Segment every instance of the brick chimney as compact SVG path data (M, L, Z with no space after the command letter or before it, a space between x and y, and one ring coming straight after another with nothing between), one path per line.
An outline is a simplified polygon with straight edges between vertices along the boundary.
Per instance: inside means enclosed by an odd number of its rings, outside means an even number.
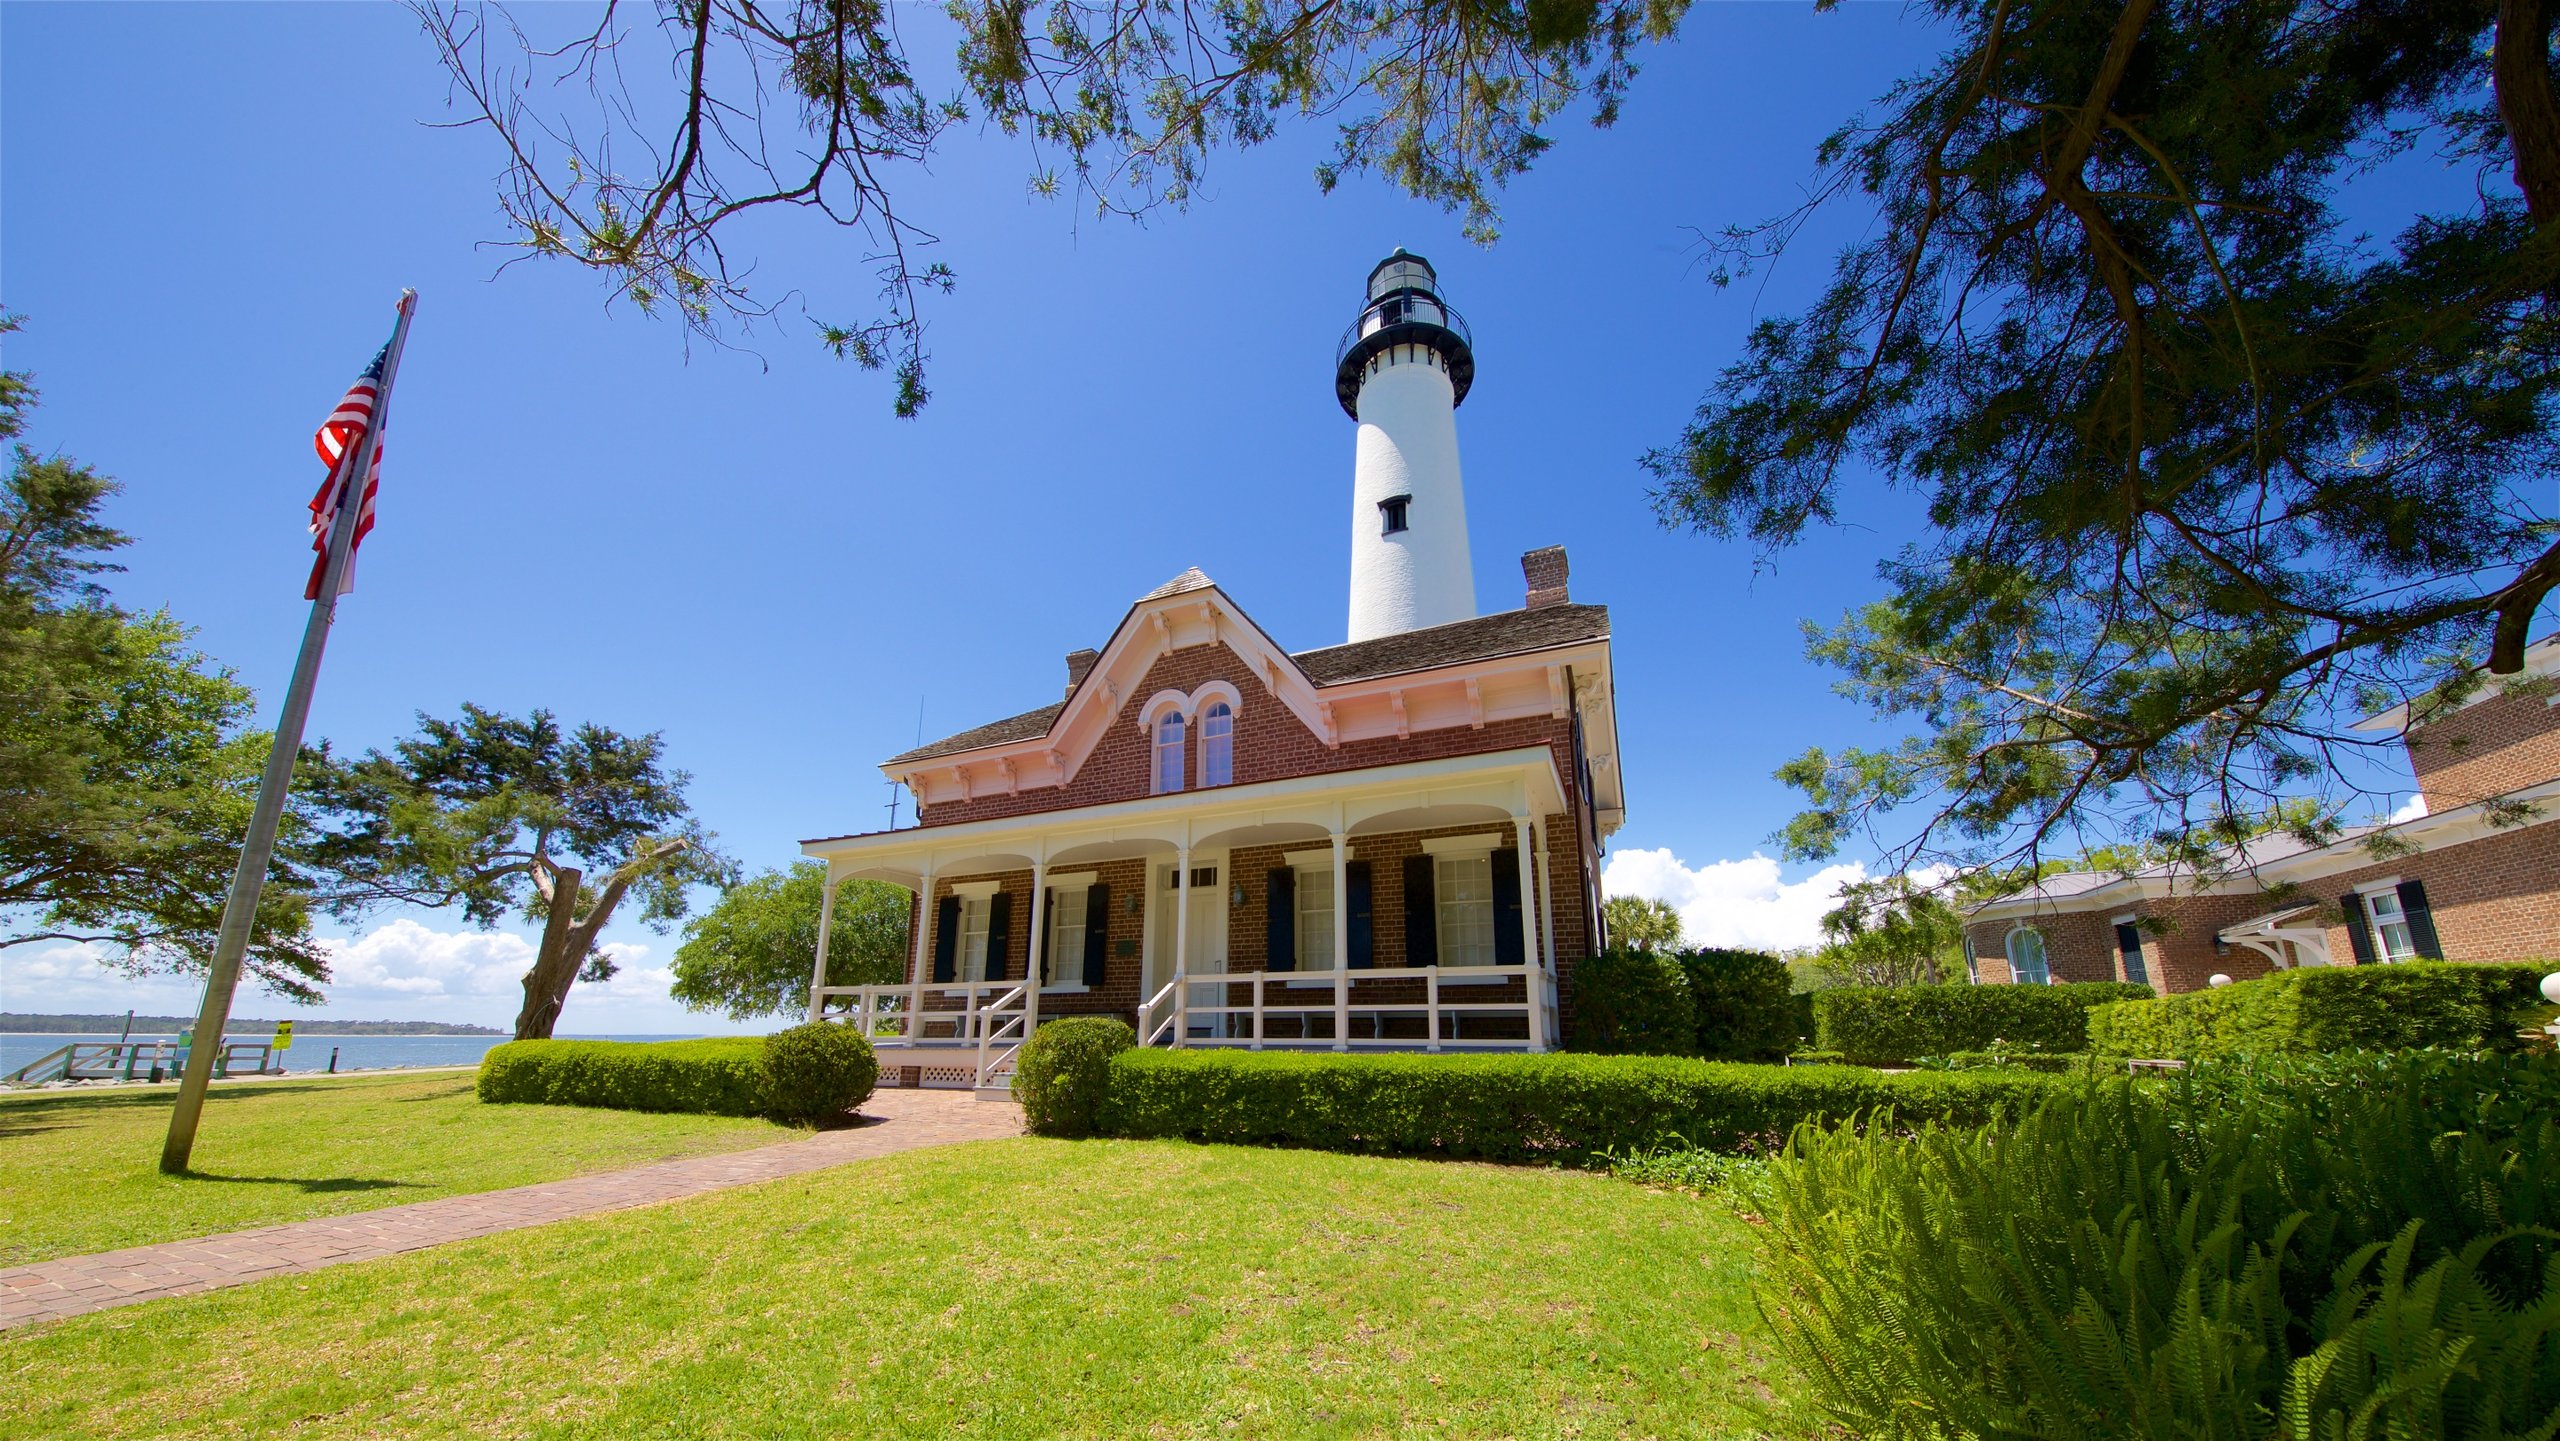
M1535 609L1569 603L1568 579L1569 569L1565 548L1558 546L1550 546L1525 553L1522 558L1522 566L1527 585L1526 608Z
M1098 659L1098 652L1090 648L1083 648L1069 653L1065 658L1068 675L1065 693L1071 696L1077 686L1091 669Z

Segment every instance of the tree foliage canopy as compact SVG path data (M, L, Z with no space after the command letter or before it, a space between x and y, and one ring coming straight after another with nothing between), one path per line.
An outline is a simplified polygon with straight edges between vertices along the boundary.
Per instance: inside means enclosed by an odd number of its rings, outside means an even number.
M592 723L566 730L548 710L516 718L466 703L458 719L421 716L416 736L344 762L322 748L313 754L311 794L324 820L311 852L339 882L330 904L348 916L385 903L456 907L485 928L515 913L545 926L517 1028L519 1038L547 1037L574 980L609 978L614 964L599 948L600 933L626 899L637 898L641 920L662 931L686 914L694 884L726 885L736 867L689 811L686 773L665 768L661 735L630 736Z
M2438 705L2519 666L2529 624L2560 575L2552 475L2553 294L2560 268L2560 143L2542 7L2404 0L2342 4L1941 4L1957 43L1824 148L1821 198L1856 194L1878 210L1876 232L1839 253L1829 287L1805 314L1761 323L1679 444L1652 456L1664 521L1780 549L1852 508L1872 475L1920 494L1931 531L1883 568L1889 596L1810 636L1813 656L1844 671L1843 691L1917 731L1895 747L1808 752L1779 773L1812 800L1783 837L1796 857L1827 857L1906 804L1929 811L1899 855L1971 865L2026 852L2242 829L2277 797L2335 774L2341 750L2391 742L2344 729L2359 713L2406 699ZM2357 184L2404 153L2441 158L2469 174L2458 203L2394 214L2386 234L2367 233L2390 188ZM1737 258L1784 236L1782 223L1727 237Z
M189 631L163 612L137 615L111 604L98 579L120 568L107 558L130 539L100 519L117 483L67 456L40 454L19 441L37 397L28 375L0 372L0 439L11 445L5 489L0 489L0 950L46 940L93 942L108 964L136 972L199 971L208 963L268 744L267 736L247 729L253 700L247 687L191 647ZM301 850L306 818L290 811L244 960L249 973L271 990L299 1001L316 1001L329 969L308 928L313 880ZM18 327L15 318L0 318L0 334Z
M1611 896L1603 902L1603 920L1609 944L1616 947L1648 952L1672 952L1680 949L1683 942L1682 923L1678 912L1667 903L1639 896Z
M785 871L767 871L729 887L708 910L684 924L684 940L673 956L673 997L693 1011L721 1010L735 1020L796 1013L805 1008L818 936L825 870L819 862L802 860ZM884 882L853 879L840 882L828 938L827 985L893 984L904 978L912 893Z

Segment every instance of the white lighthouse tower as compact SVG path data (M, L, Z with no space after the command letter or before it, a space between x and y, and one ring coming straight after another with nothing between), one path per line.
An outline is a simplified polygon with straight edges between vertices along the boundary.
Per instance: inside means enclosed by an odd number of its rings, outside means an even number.
M1348 637L1353 642L1471 618L1477 614L1454 417L1474 378L1474 360L1466 324L1442 300L1431 264L1399 248L1370 273L1363 312L1345 336L1337 358L1337 396L1357 423Z

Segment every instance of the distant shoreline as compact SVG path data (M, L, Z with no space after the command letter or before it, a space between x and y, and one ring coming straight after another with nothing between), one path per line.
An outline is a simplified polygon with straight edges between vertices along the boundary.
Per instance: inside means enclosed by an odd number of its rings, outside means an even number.
M500 1028L452 1022L234 1017L225 1026L226 1035L239 1036L274 1031L281 1021L290 1019L298 1036L506 1037L511 1033ZM133 1034L176 1033L193 1029L195 1017L138 1014L130 1017L117 1013L0 1013L0 1034L29 1035L80 1034L124 1034L129 1026Z

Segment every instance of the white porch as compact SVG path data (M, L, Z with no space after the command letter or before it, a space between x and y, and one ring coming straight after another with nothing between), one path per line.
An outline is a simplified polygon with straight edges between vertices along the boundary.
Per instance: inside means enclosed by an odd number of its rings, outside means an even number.
M1550 1050L1558 1041L1554 901L1548 821L1572 824L1551 751L1530 748L1172 794L1079 809L814 841L802 849L828 866L817 954L824 956L838 885L854 878L890 881L918 894L907 979L901 984L831 987L814 966L809 1016L857 1026L879 1050L884 1068L917 1067L923 1085L1007 1087L1020 1046L1047 1013L1133 1015L1142 1044L1175 1047L1415 1051ZM1518 963L1489 965L1485 936L1453 950L1461 964L1407 966L1402 952L1382 945L1363 966L1352 943L1350 869L1356 845L1425 832L1424 849L1504 857L1516 870L1518 938L1492 937ZM1066 979L1054 956L1046 973L985 980L964 967L945 980L930 974L938 943L937 885L983 886L989 877L1028 875L1029 970L1042 972L1053 886L1078 905L1096 869L1144 879L1110 895L1137 955L1115 952L1110 1004L1093 986ZM1266 970L1263 956L1231 956L1229 921L1247 894L1233 858L1277 853L1302 870L1308 892L1329 901L1299 944L1322 964Z

